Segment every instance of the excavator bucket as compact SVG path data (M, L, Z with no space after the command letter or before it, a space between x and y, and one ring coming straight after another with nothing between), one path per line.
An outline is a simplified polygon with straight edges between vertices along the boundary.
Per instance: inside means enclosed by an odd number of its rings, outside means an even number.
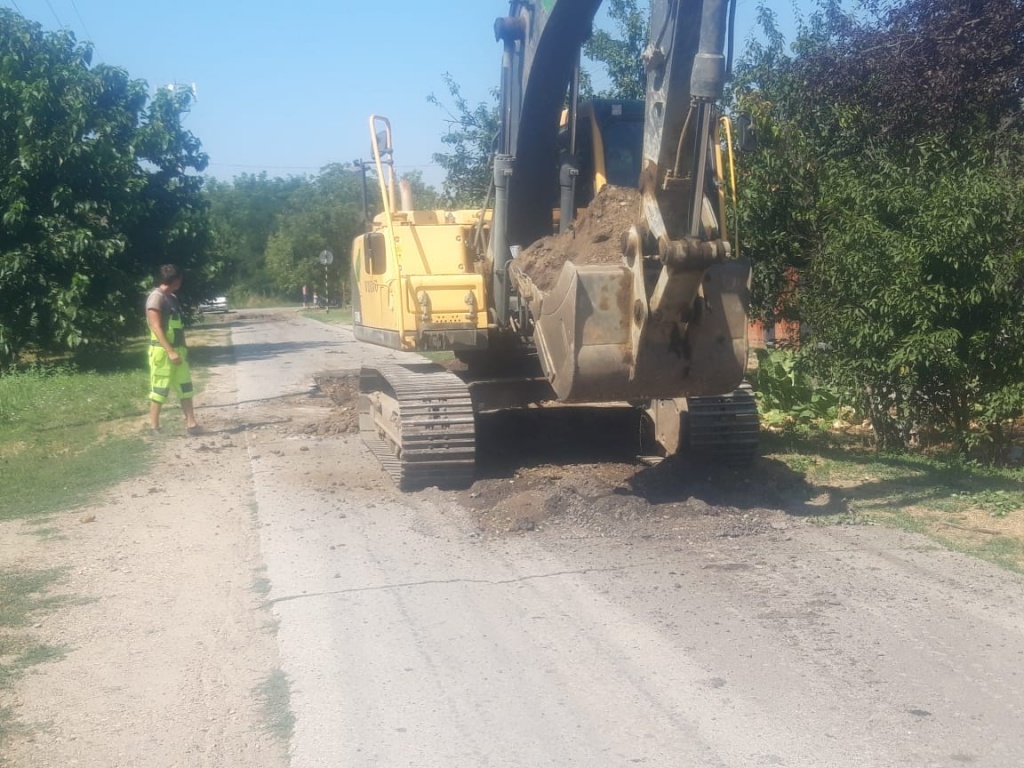
M620 399L628 384L630 356L630 325L628 311L632 277L629 269L624 266L590 266L578 268L568 261L564 266L555 287L538 302L534 336L544 371L561 402L597 402Z
M700 282L694 309L688 322L662 319L649 323L644 335L634 335L635 314L646 304L636 293L645 282L637 279L634 270L643 268L639 261L632 269L624 265L579 266L566 262L553 289L544 294L513 262L509 270L528 304L534 320L534 339L543 368L560 402L570 403L655 400L729 393L738 387L745 373L747 352L747 312L750 266L740 261L712 265L694 277Z

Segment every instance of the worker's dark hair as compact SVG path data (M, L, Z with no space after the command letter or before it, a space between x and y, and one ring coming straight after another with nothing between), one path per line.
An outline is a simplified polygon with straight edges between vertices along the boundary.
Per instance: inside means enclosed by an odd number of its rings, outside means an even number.
M182 273L176 265L172 264L165 264L160 267L158 278L159 284L164 285L168 285L177 279L182 278Z

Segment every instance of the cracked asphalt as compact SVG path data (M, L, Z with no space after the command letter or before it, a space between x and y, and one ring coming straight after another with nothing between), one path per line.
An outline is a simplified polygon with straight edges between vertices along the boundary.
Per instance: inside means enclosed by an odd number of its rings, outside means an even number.
M255 516L296 724L289 755L293 768L320 766L450 768L570 766L749 767L982 766L1010 768L1024 763L1024 579L906 534L884 529L816 526L781 509L766 509L744 535L716 535L735 523L729 510L672 519L671 535L620 537L568 522L525 532L494 533L454 494L433 490L404 495L397 493L354 435L315 437L286 425L322 415L324 404L308 396L315 373L353 369L366 360L395 355L355 342L347 331L291 315L234 322L239 417L251 424L248 447L256 498Z

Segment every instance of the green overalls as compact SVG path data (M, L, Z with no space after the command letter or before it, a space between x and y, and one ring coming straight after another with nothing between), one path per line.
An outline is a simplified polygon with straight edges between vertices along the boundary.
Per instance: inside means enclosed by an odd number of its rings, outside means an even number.
M176 390L180 399L192 398L194 394L190 370L187 360L187 352L183 323L179 312L169 310L170 302L165 300L161 315L167 339L181 358L180 364L173 364L154 332L150 329L149 361L151 377L151 386L150 399L159 403L166 403L172 388Z

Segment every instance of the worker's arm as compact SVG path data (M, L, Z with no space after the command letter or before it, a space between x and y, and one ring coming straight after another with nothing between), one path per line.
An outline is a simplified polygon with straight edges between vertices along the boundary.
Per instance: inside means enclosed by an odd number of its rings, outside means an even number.
M172 364L178 364L181 360L180 356L169 342L162 326L162 322L161 311L151 308L147 310L147 320L150 328L162 347L165 349Z

